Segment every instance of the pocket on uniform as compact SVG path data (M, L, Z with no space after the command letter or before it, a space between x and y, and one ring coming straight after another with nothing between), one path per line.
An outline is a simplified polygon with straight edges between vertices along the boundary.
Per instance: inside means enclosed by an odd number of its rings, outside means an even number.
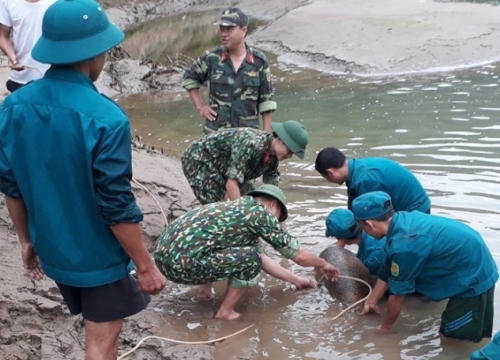
M245 87L258 87L260 84L260 80L258 76L258 74L255 75L257 76L253 76L245 75L243 81Z
M226 101L230 101L232 90L232 85L229 84L229 80L227 76L219 74L212 74L210 80L210 93L215 96L219 100Z

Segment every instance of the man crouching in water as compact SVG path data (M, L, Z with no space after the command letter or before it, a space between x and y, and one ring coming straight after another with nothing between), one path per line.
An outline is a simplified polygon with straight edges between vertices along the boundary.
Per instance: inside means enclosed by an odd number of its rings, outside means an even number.
M283 255L299 265L315 267L325 278L336 280L339 274L338 269L299 245L299 241L281 228L280 223L286 220L288 215L285 196L279 188L273 185L265 185L234 201L209 204L186 213L170 224L160 236L155 250L154 257L161 272L170 280L177 283L197 285L229 279L227 290L221 305L214 318L229 320L238 318L240 314L234 311L234 307L250 287L254 286L259 282L261 269L276 278L289 282L300 288L316 286L312 280L297 276L285 269L265 255L260 253L258 247L260 237Z

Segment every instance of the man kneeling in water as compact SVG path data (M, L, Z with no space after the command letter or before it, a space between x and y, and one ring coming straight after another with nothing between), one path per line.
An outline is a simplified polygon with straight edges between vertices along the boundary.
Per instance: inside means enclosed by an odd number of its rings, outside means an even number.
M260 253L258 248L259 238L265 241L287 258L302 266L316 267L319 272L328 279L336 279L340 273L337 268L300 246L298 240L282 229L279 223L286 220L288 215L285 196L279 188L273 185L265 185L234 201L209 204L186 213L170 224L160 236L153 256L162 273L170 280L177 283L199 285L229 279L227 290L221 305L216 314L216 318L230 320L238 318L240 314L234 311L234 307L247 291L249 287L255 286L260 279L261 270L279 279L290 282L299 288L316 286L313 281L293 274L265 255Z

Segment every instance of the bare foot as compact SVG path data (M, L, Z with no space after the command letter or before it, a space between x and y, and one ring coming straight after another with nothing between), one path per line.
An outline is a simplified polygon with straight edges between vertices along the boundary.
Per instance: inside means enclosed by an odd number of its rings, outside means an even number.
M215 318L225 320L233 320L238 318L242 315L239 313L238 313L233 310L227 311L222 311L220 308L214 317Z

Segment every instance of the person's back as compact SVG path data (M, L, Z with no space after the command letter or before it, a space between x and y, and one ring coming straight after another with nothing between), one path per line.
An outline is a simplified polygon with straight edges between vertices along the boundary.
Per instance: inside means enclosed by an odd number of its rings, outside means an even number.
M459 221L413 211L415 212L399 212L394 214L388 234L386 252L391 261L391 273L402 281L389 280L390 289L398 293L403 292L407 285L403 280L408 277L414 279L415 289L409 289L411 294L415 290L435 301L456 297L468 297L475 296L484 292L491 288L499 278L497 267L484 241L476 231Z
M389 194L391 197L395 211L410 211L417 210L423 212L429 212L431 204L429 197L423 187L414 174L404 167L391 159L376 157L378 158L356 158L348 160L349 172L349 179L347 183L349 199L349 204L357 197L362 194L374 191L383 191Z
M17 89L18 85L23 85L33 80L41 78L49 66L33 59L31 55L31 51L42 32L42 22L43 16L48 7L57 0L0 0L0 48L8 57L9 65L14 68L17 66L27 66L22 70L12 70L9 76L8 89L12 91ZM12 42L9 36L12 35Z
M119 335L124 319L143 310L151 299L145 294L156 294L165 287L166 281L157 268L142 240L140 224L143 216L135 201L130 182L132 174L131 143L130 129L127 118L118 106L98 93L93 84L102 72L106 61L106 53L124 40L124 33L109 21L101 5L91 0L59 0L48 8L43 18L42 35L32 50L33 59L52 65L43 78L28 84L6 98L0 109L0 189L4 194L8 211L16 230L21 247L23 265L28 276L35 280L42 280L44 273L54 280L71 314L83 316L84 321L86 359L116 359ZM131 258L137 266L137 279L128 274L127 268Z
M25 201L34 227L38 230L32 240L37 249L46 273L57 281L84 286L91 284L110 282L126 275L125 268L120 265L128 256L116 240L109 227L103 220L99 207L101 203L113 201L114 194L101 192L94 184L94 180L104 179L105 174L100 172L100 164L96 161L98 154L100 162L107 159L103 155L107 149L124 144L111 134L130 134L127 117L116 104L98 93L89 78L71 67L53 66L43 79L23 87L8 97L2 105L0 119L0 134L3 144L3 152L7 162L13 165L17 183ZM93 242L99 242L99 246L107 253L108 257L80 258L86 248L91 247ZM56 215L62 213L79 215L62 220ZM79 274L69 274L75 267L81 269ZM74 239L67 241L67 234L73 234ZM118 268L111 265L117 260ZM131 150L123 148L123 152ZM107 161L117 161L111 158ZM93 178L88 175L93 172Z

